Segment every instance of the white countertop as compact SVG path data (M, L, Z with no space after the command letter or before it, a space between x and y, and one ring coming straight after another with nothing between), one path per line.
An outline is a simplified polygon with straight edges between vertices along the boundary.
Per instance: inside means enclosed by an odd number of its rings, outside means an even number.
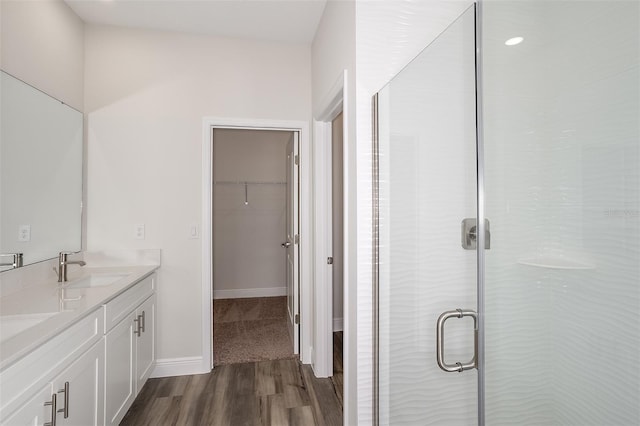
M27 287L0 298L0 327L4 326L5 330L10 330L15 322L19 325L17 333L6 331L4 337L0 334L0 370L5 368L76 322L97 309L132 286L136 282L158 269L160 265L146 265L142 266L84 267L69 274L67 283L57 283L54 277L50 282ZM74 287L74 283L91 275L99 276L110 275L115 276L122 275L108 285L91 287Z

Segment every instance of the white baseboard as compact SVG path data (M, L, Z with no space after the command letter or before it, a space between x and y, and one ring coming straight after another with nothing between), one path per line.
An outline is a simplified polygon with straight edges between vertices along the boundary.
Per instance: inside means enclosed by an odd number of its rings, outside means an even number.
M245 298L262 297L269 297L286 296L287 292L286 286L282 287L261 288L245 289L219 290L213 290L213 299Z
M202 357L185 357L181 358L160 359L156 361L156 366L150 377L153 378L177 376L199 374L207 373L210 371L202 371L203 367L202 362Z
M333 321L333 331L343 331L343 318L334 318Z

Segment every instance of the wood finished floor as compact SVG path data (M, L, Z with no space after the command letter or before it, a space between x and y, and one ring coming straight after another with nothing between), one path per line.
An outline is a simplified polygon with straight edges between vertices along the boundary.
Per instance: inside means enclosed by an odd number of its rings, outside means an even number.
M343 331L333 332L333 375L331 379L336 395L340 404L341 409L343 409Z
M310 366L300 364L298 360L288 359L218 366L209 374L153 379L149 379L120 425L203 425L238 426L331 425L342 425L342 403L339 399L332 379L316 379Z

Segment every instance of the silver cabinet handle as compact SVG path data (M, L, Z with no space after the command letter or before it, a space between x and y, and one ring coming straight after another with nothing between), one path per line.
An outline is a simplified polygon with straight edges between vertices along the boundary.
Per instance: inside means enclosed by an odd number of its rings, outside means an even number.
M140 318L139 324L141 324L141 332L145 332L145 323L146 325L145 316L145 311L143 311L141 315L138 316L139 320Z
M291 243L290 242L286 242L281 244L282 247L287 248L291 246Z
M44 403L44 406L51 406L51 420L52 421L43 423L43 426L56 426L57 404L57 395L54 393L51 400Z
M140 327L140 316L137 316L134 320L135 325L134 334L136 334L139 338L141 334Z
M69 417L69 383L68 381L64 383L64 388L58 390L58 393L64 393L64 408L58 409L57 412L62 413L65 419Z
M447 372L460 372L471 369L477 368L478 329L477 322L477 313L472 310L455 309L457 310L443 312L439 317L437 321L436 334L436 353L437 363L440 368ZM455 364L447 364L444 359L444 341L445 337L444 330L445 322L451 318L462 318L467 316L473 318L474 322L474 355L472 360L467 363L456 362Z

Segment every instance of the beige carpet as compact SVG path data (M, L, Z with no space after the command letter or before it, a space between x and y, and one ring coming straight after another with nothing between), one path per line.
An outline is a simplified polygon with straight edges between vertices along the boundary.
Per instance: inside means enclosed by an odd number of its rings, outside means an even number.
M219 299L213 300L214 322L214 365L232 364L270 360L294 358L292 342L287 326L287 318L286 297L271 297L267 298Z

